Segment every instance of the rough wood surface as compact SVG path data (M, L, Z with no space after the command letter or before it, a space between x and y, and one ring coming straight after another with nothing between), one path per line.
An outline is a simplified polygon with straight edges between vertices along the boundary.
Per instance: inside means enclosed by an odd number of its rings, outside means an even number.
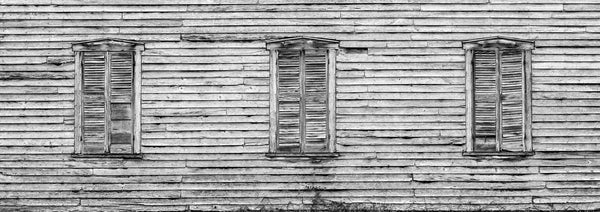
M311 210L360 209L421 210L600 210L600 94L600 40L600 2L593 0L218 0L205 1L185 0L117 0L95 1L61 0L0 0L0 210L47 211L101 211L134 210L143 211L234 210L272 208ZM270 65L265 40L293 36L312 36L339 40L334 83L335 99L334 120L337 158L301 159L266 158L269 147L269 113ZM460 154L465 148L465 91L473 88L466 87L465 56L461 41L498 35L535 40L536 47L531 54L531 106L533 156L521 158L501 156L471 157ZM77 131L76 90L76 56L70 43L106 37L137 40L145 43L145 51L134 59L143 63L135 73L137 89L141 90L140 116L134 118L140 125L142 159L96 158L74 158L70 155L81 150L73 140L82 133Z

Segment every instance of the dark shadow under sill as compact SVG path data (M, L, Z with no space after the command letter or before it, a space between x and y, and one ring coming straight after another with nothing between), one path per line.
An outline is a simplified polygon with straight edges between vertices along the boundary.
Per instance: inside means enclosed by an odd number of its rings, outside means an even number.
M306 158L310 159L321 158L332 158L337 157L340 155L337 153L302 153L304 154L296 153L267 153L266 156L270 158L296 158L301 159Z
M535 155L535 152L462 152L462 155L465 156L481 157L488 156L493 156L512 157L526 157Z
M125 159L142 159L144 155L140 154L72 154L72 157L75 158L106 158Z

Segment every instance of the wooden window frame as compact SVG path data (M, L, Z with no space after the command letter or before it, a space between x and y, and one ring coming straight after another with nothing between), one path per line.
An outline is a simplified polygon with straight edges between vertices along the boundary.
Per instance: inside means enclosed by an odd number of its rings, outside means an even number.
M465 51L465 70L466 114L466 149L463 155L470 156L526 156L533 155L532 136L532 107L531 103L532 95L532 74L531 53L535 46L535 42L533 41L507 37L498 36L464 41L463 48ZM496 50L497 70L500 65L499 58L499 52L504 49L518 49L522 51L523 55L523 130L524 137L523 142L523 151L519 152L501 152L501 141L496 140L496 152L479 152L475 150L475 131L474 84L474 63L473 59L475 50ZM496 135L501 135L502 129L496 124ZM500 114L496 119L502 119ZM497 99L497 104L501 103Z
M73 43L72 48L75 54L75 85L74 114L75 118L74 129L75 140L73 157L97 157L120 158L141 158L141 84L142 60L141 53L145 50L144 43L135 41L111 38L98 39ZM104 153L100 154L94 153L83 153L83 128L82 123L83 119L82 112L83 93L82 89L83 79L82 60L83 52L114 52L133 52L133 88L132 117L133 125L132 134L133 140L132 149L132 153ZM107 117L110 117L110 111L107 111ZM109 148L107 142L104 149Z
M336 134L336 57L339 46L339 41L330 39L303 36L297 37L279 39L267 41L266 47L270 52L270 85L269 136L269 151L266 156L273 157L331 157L338 156L335 152ZM327 128L327 140L326 151L322 152L304 152L304 145L301 137L300 153L290 153L277 151L278 143L277 135L278 129L278 89L279 87L277 78L278 70L278 58L280 50L297 50L302 51L306 49L312 49L325 50L327 53ZM302 55L300 60L302 61Z

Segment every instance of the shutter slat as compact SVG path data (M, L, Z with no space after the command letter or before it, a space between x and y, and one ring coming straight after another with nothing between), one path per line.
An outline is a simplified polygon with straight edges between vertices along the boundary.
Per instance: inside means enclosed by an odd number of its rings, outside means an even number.
M278 151L283 152L300 152L301 145L300 134L300 112L301 90L300 79L300 51L280 51L278 58L278 74L277 78L278 84L278 135Z
M133 137L133 111L132 107L133 93L133 52L110 52L110 106L111 112L110 117L111 121L110 144L110 153L132 153Z
M496 141L496 92L497 88L496 63L496 53L492 50L476 50L474 53L474 70L474 78L475 130L474 129L475 137L475 146L476 151L495 151Z
M83 153L102 153L104 150L105 141L106 113L105 108L106 104L105 93L105 80L106 60L104 52L84 52L82 58L82 71L83 77L82 81L83 103L82 117L83 121L82 124L83 128L82 131Z
M306 129L306 152L322 152L326 150L327 142L327 72L327 52L324 50L305 50L305 106L306 115L305 119Z
M507 50L502 51L501 58L502 61L501 66L502 88L502 123L503 121L502 130L503 134L501 142L502 142L502 151L524 151L523 142L523 82L523 72L522 51L518 50Z

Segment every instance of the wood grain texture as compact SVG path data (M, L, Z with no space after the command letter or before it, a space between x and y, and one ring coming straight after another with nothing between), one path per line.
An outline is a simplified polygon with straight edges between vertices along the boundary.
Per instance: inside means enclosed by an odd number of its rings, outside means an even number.
M593 0L265 0L149 0L145 1L3 0L0 4L0 151L0 210L47 211L158 211L270 209L333 210L336 205L347 209L432 210L600 210L600 130L600 97L598 93L600 58L600 2ZM497 35L534 40L537 48L524 54L531 72L524 75L531 105L525 104L526 118L533 124L523 132L533 142L524 148L536 151L534 156L516 158L504 156L470 157L461 155L466 146L467 127L475 120L466 116L470 78L461 41ZM339 153L337 158L266 158L273 135L270 126L278 121L269 115L277 105L269 90L274 88L272 59L278 56L265 49L265 40L296 36L311 36L339 40L340 49L327 53L338 58L329 62L328 89L336 94L328 98L329 135L337 141L329 148ZM76 78L84 74L78 64L81 58L72 49L72 42L108 37L144 41L146 50L135 56L134 89L139 91L132 108L142 112L132 118L136 126L134 132L135 152L143 152L143 159L101 158L72 158L71 153L82 151L75 141L81 134L76 116L80 97Z

